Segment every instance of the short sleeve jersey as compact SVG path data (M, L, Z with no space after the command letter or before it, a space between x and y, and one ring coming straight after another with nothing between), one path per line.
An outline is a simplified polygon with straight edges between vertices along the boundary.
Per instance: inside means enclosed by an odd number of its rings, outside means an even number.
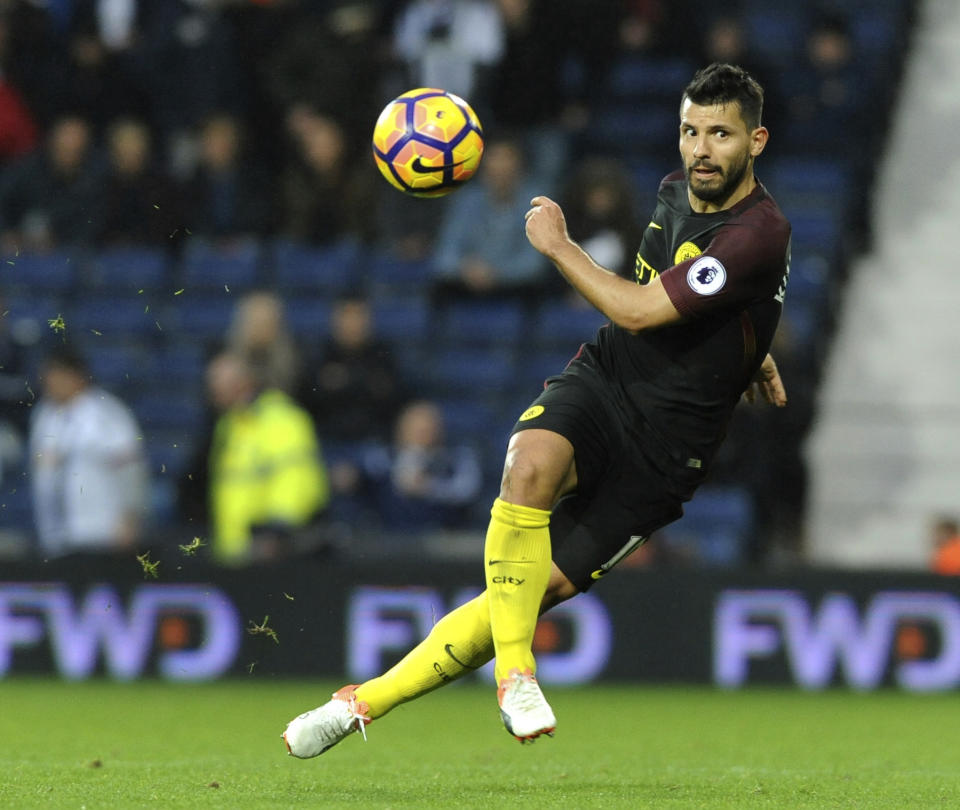
M626 413L630 429L636 432L667 475L677 481L686 495L701 481L724 436L732 411L765 357L778 324L789 273L790 225L761 183L737 205L718 213L697 214L690 207L685 176L680 170L661 181L656 209L640 243L635 270L636 283L648 284L657 274L682 320L674 324L633 334L613 324L601 328L592 344L587 344L569 370L574 374L579 363L600 372L621 411Z

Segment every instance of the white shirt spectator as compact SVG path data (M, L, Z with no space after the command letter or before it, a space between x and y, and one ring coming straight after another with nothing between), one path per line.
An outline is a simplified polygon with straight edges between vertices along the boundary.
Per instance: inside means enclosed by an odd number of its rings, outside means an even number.
M36 527L42 550L49 557L77 551L104 551L131 545L135 539L137 525L145 508L147 493L147 472L140 430L130 409L115 396L92 385L62 404L44 397L34 411L30 434L31 465Z
M398 18L394 33L395 51L410 67L412 86L444 88L478 104L479 100L474 97L476 68L493 66L500 60L504 47L503 22L496 4L487 0L414 0Z

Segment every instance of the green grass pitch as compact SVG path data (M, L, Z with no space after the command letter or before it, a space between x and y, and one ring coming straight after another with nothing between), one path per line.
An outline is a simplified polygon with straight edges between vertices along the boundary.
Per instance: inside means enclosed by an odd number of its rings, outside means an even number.
M286 756L279 734L290 717L323 701L336 685L252 678L199 686L144 682L125 684L14 679L0 682L0 807L5 808L339 808L703 808L710 810L757 808L960 808L960 698L953 694L914 696L891 691L866 694L837 691L812 693L784 690L718 691L704 688L608 687L546 690L559 719L558 736L521 747L500 726L493 690L474 683L459 684L401 708L368 727L368 743L357 734L316 760L302 761Z

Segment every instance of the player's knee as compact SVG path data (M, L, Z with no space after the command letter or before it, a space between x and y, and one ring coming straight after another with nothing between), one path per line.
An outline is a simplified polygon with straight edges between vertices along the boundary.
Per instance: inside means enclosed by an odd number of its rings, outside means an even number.
M554 442L534 438L532 430L527 437L523 433L514 435L507 452L501 484L500 497L510 502L550 510L558 498L568 486L566 482L571 477L572 457L572 448L567 452L568 443L564 440L559 446Z
M577 588L554 564L552 568L551 575L541 605L541 613L545 612L556 605L573 597L579 592Z

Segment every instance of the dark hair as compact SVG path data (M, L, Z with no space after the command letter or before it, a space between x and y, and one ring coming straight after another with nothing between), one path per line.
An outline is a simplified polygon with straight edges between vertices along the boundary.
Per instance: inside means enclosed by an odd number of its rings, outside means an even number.
M702 106L735 102L739 104L741 116L751 131L760 126L761 122L764 92L759 83L743 68L729 64L713 63L697 72L684 90L683 99L689 98L693 103Z
M89 368L85 357L75 346L65 343L53 346L46 354L44 360L44 365L49 368L55 368L73 372L82 376L88 376Z

